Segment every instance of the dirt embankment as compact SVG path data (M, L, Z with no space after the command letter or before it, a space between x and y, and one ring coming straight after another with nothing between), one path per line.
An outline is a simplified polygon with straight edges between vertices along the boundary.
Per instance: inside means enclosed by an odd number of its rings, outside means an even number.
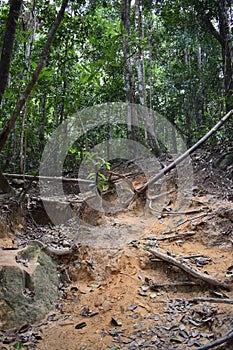
M197 154L195 160L195 183L192 189L193 194L189 206L181 212L176 207L176 194L169 183L169 195L161 211L161 202L158 211L154 205L148 205L145 198L141 198L128 208L111 215L99 214L93 232L85 231L86 237L91 234L91 239L79 244L80 231L62 226L56 228L38 224L34 227L32 221L28 220L26 236L21 233L17 238L22 241L38 239L53 247L70 247L77 242L76 250L70 255L53 257L57 261L58 271L60 276L59 299L56 307L42 324L10 334L2 331L2 349L10 349L13 343L21 342L24 349L54 350L63 349L71 350L140 349L159 349L164 350L185 349L199 349L203 345L219 339L233 328L233 253L233 237L232 226L233 222L232 185L229 178L223 182L223 170L204 166L206 159ZM157 250L199 274L198 278L186 271L153 255L145 249ZM233 345L229 341L219 345L218 349L232 349ZM132 181L139 183L144 180L141 175ZM215 280L216 285L207 282L205 277ZM85 215L90 217L95 214L87 209Z

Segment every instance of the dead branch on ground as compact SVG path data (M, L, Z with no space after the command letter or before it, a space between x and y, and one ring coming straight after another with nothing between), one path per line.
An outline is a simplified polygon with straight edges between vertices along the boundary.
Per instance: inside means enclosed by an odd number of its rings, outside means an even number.
M207 350L211 348L213 348L217 346L232 340L233 338L233 328L228 332L224 335L224 336L220 338L215 341L209 343L200 347L199 347L194 350Z
M198 284L194 282L188 281L179 282L163 283L155 283L151 281L148 281L148 286L149 284L150 289L155 290L159 289L160 288L174 287L183 286L197 286Z
M185 233L180 233L175 235L163 237L157 238L154 239L158 241L170 240L174 240L178 239L192 236L196 234L195 232L183 232Z
M218 303L222 303L233 304L233 300L229 299L214 298L210 298L200 297L198 298L194 298L193 301L196 302L203 302Z
M58 182L61 181L65 183L76 183L93 184L94 182L95 181L85 179L75 178L56 177L42 176L27 175L21 174L13 174L3 173L3 174L6 178L24 180L28 180L37 182L41 180L54 182Z
M145 247L143 249L151 253L158 258L159 258L169 263L178 267L184 271L192 276L205 282L209 284L229 291L230 290L230 286L226 283L217 280L199 273L188 266L180 262L176 259L172 257L162 253L157 250L153 250L149 248Z

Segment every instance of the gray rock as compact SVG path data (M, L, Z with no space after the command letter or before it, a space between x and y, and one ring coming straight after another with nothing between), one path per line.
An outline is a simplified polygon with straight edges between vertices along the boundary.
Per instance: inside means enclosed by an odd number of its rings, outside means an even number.
M52 259L37 246L29 246L23 250L18 251L4 250L0 250L0 327L5 329L19 327L25 324L32 324L42 320L48 313L54 305L58 297L58 279L56 266Z

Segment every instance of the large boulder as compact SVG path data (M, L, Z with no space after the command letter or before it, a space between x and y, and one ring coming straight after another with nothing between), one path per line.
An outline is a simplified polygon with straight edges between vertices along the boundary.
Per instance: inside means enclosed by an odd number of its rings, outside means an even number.
M25 324L32 324L42 320L54 305L58 297L58 279L56 266L52 259L37 246L31 245L22 250L0 250L0 328L9 329L7 328L19 327Z

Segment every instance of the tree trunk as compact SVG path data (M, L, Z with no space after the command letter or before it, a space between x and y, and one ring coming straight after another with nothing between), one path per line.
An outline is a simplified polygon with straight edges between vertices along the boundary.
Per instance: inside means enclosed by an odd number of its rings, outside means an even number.
M219 20L220 34L224 41L224 45L222 47L223 66L224 78L224 84L226 104L226 112L230 111L233 107L233 55L232 40L230 32L228 18L226 0L219 0Z
M185 120L186 134L186 142L189 147L191 144L191 114L190 99L189 92L187 91L185 92L184 103ZM185 64L187 72L187 74L190 74L190 57L189 48L185 48L185 53L184 51L185 59Z
M47 91L45 90L42 97L41 106L41 112L40 110L41 116L41 126L39 132L39 138L40 142L39 146L40 154L41 156L44 149L45 143L45 130L46 112L46 107Z
M124 32L122 40L123 44L124 62L124 75L125 79L126 95L126 101L130 103L134 103L135 102L134 93L135 89L134 88L134 83L132 70L131 57L130 36L130 18L131 4L131 0L122 0L122 8L121 17L124 30Z
M124 30L122 41L123 46L124 62L124 74L126 94L126 102L128 102L127 107L127 137L130 139L134 139L134 128L132 127L133 113L131 106L135 101L135 91L131 59L130 33L130 20L131 4L131 0L122 0L121 17L122 23Z
M227 112L233 108L233 99L232 95L233 85L233 45L232 34L230 30L230 20L228 17L227 8L228 10L227 0L219 0L218 5L219 5L219 9L218 13L219 17L219 31L215 28L210 19L204 8L204 16L201 12L200 14L205 24L209 30L212 35L216 38L221 45L222 49L222 54L223 68L224 80L225 100L226 110Z
M21 9L22 4L23 0L12 0L11 2L10 9L6 25L6 27L3 44L2 49L0 64L0 107L2 102L4 92L7 85L9 73L10 66L14 43L17 24Z
M136 58L136 66L138 78L138 84L139 96L140 104L144 107L143 111L143 115L145 126L145 137L148 145L156 156L159 156L161 152L158 142L156 138L155 131L154 122L152 114L146 107L147 103L147 98L145 76L144 51L143 47L144 33L144 23L142 1L140 0L135 0L135 31L137 36L137 40L138 44Z

